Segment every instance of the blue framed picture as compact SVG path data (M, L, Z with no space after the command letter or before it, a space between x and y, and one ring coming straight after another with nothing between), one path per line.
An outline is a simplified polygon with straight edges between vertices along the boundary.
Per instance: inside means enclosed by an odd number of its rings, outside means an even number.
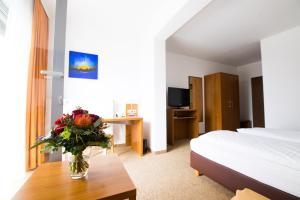
M72 51L70 51L69 54L69 77L74 78L94 79L98 79L98 55L84 53Z

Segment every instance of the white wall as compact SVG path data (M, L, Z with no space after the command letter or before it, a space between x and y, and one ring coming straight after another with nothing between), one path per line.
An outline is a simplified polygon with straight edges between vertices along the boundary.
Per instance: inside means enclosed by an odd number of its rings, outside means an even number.
M99 80L94 80L72 79L67 77L67 60L65 68L65 87L64 98L70 105L75 102L84 100L87 105L91 105L98 106L99 114L106 102L131 102L139 104L139 112L144 119L144 137L149 140L151 151L157 151L166 150L166 120L165 89L166 85L165 78L165 43L166 35L173 33L211 0L196 1L190 0L180 0L176 1L170 0L153 0L149 1L131 0L126 1L108 0L101 1L95 0L73 0L68 2L68 8L66 46L67 51L71 50L97 54L99 55ZM172 24L169 23L178 12L182 12L180 16L174 20ZM164 39L156 41L157 36ZM66 52L66 58L68 61L68 52ZM162 58L157 61L157 57Z
M253 125L253 121L252 100L252 93L251 82L251 78L256 77L262 76L262 68L260 60L259 62L256 62L237 67L237 71L239 76L239 84L240 104L240 119L243 120L251 120Z
M31 42L32 18L32 12L33 4L32 0L10 0L9 13L5 38L1 41L0 48L0 57L2 70L3 74L0 85L2 94L1 99L1 143L0 147L1 157L0 172L1 170L0 189L0 199L10 199L11 195L17 190L26 174L25 173L25 126L27 86L27 79L29 60Z
M188 80L188 76L204 77L206 75L218 72L221 72L233 74L237 74L237 69L236 67L223 64L204 60L197 58L187 56L171 52L167 52L166 57L166 77L167 87L174 87L187 88L189 87ZM200 132L203 133L205 132L205 122L200 124ZM204 94L203 95L203 103L204 101ZM204 92L204 87L202 91ZM204 78L203 83L204 85ZM204 112L203 115L204 117Z
M192 0L180 0L174 1L170 0L168 4L166 4L166 9L157 17L153 20L153 24L158 24L152 30L154 34L154 46L149 45L147 53L150 60L146 61L148 62L150 67L154 69L153 74L154 88L153 93L154 101L152 122L153 126L151 133L157 144L155 148L156 149L166 150L167 146L166 135L166 103L165 99L166 85L166 46L165 44L167 39L194 16L209 3L213 0L200 0L196 1ZM169 9L171 8L177 8L175 9Z
M300 130L300 108L299 104L300 100L300 80L299 76L300 72L300 58L299 54L300 50L300 26L297 27L261 40L262 60L262 68L264 79L264 92L265 114L265 121L266 127L273 128L278 128Z
M105 117L112 117L113 111L113 102L120 108L121 103L125 110L125 103L139 103L139 114L144 117L145 127L144 134L146 138L151 139L150 133L150 124L152 119L153 99L153 80L152 69L147 69L145 61L142 57L141 52L144 44L148 37L144 37L144 31L149 24L148 21L152 18L151 14L160 3L158 1L150 2L152 1L143 2L136 0L125 1L71 0L68 4L66 43L65 81L64 85L65 111L67 106L70 110L71 105L79 105L86 107L93 108L93 111ZM98 80L78 79L68 77L68 62L69 50L95 54L99 56L99 66ZM115 134L117 143L123 143L125 138L122 131ZM124 109L117 112L122 113Z

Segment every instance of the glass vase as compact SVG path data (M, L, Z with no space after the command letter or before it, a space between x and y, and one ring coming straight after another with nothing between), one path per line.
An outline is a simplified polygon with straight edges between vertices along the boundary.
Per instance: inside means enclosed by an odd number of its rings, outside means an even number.
M80 179L86 176L88 172L89 164L89 156L84 155L81 153L80 153L76 155L71 155L68 157L69 169L70 175L72 179Z

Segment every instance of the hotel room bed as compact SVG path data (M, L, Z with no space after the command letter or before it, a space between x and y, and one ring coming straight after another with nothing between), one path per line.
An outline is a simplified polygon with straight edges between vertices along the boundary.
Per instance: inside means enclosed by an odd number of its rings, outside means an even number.
M285 134L289 137L281 137L281 133L272 133L272 131L262 131L266 129L245 129L245 132L241 128L241 133L229 131L217 131L211 132L191 140L191 167L197 170L207 176L222 184L233 191L247 187L263 195L272 199L300 199L300 140L298 141L296 137L300 136L293 133Z

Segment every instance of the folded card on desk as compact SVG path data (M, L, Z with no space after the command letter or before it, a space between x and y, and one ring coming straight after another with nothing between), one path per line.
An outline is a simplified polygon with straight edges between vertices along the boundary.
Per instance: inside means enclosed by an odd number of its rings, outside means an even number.
M133 109L129 109L127 112L127 115L130 116L136 116L137 114L137 110Z
M130 117L134 117L138 116L138 105L136 104L126 104L126 116Z

